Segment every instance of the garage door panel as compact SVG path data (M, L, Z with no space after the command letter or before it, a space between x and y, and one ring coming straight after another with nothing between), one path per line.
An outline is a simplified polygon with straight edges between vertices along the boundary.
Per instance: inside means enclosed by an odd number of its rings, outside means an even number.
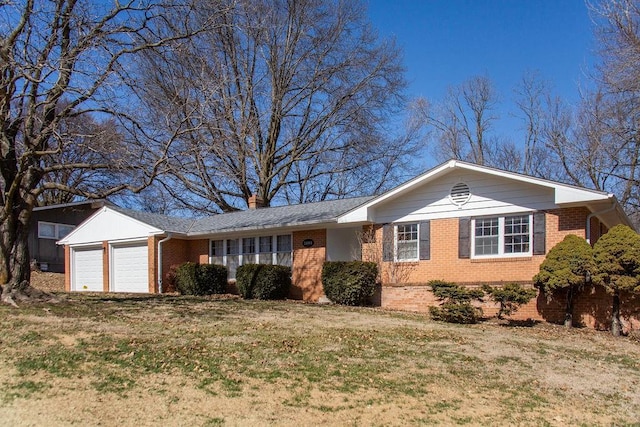
M72 249L73 253L72 264L72 290L79 291L86 291L103 292L103 251L102 247L95 247L93 248L76 248Z
M148 272L148 252L147 243L143 244L120 246L114 246L112 249L113 256L112 261L113 283L112 290L116 292L124 292L145 293L149 293Z

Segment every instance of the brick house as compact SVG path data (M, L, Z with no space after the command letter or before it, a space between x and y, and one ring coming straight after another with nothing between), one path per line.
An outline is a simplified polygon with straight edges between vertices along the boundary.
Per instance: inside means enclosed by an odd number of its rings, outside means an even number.
M380 265L382 285L376 302L384 308L423 311L435 302L426 284L429 280L441 279L471 286L519 282L529 286L547 252L567 234L577 234L593 243L612 226L622 223L632 225L614 195L463 162L451 160L377 197L364 197L261 209L259 199L252 197L249 210L195 219L176 218L105 206L58 243L65 246L66 286L67 291L164 292L170 268L186 261L223 264L229 268L229 281L233 283L237 266L246 263L273 263L291 266L293 286L289 297L316 302L322 296L321 271L324 261L363 259L376 262ZM587 290L577 302L576 319L592 327L605 326L610 297L596 288ZM514 317L558 321L562 319L562 305L540 297L522 309ZM638 304L626 304L625 318L635 326L639 317ZM485 313L497 309L486 303Z

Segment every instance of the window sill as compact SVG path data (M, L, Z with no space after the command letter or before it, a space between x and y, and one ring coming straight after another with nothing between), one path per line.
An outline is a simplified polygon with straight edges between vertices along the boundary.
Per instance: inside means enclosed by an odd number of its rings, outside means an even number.
M514 262L531 261L534 257L531 255L527 255L523 256L501 257L500 256L483 258L471 258L471 263L481 263L510 262Z

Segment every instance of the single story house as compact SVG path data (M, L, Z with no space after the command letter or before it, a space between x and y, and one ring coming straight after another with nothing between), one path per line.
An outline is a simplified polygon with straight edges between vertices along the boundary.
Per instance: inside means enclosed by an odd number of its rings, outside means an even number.
M37 207L33 209L28 239L28 244L31 261L41 270L60 273L64 272L64 249L55 242L65 237L78 225L107 203L105 200L92 200Z
M105 206L58 242L65 247L66 287L68 291L141 292L157 293L165 291L170 268L186 261L222 264L228 266L230 282L234 279L237 266L247 263L271 263L292 266L291 297L315 302L322 297L321 271L324 261L364 259L377 262L381 269L382 285L377 302L384 308L423 311L435 303L426 282L441 279L471 286L517 282L530 285L548 251L568 234L577 234L593 243L615 224L632 225L614 195L488 167L451 160L377 197L363 197L287 206L262 208L255 195L250 201L250 210L216 215L200 219L177 218ZM521 309L516 317L561 321L563 307L540 298ZM608 307L609 297L596 289L576 304L578 309L599 299L598 307ZM593 326L604 325L606 316L585 308L582 322ZM637 312L622 314L638 318Z

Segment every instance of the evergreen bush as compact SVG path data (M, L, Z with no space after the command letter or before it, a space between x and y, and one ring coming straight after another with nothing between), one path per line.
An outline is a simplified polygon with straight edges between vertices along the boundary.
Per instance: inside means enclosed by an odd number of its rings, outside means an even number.
M175 271L175 284L178 291L184 295L208 295L226 292L227 276L227 268L219 265L201 264L190 262L186 262L177 267Z
M616 225L596 241L593 249L595 265L595 274L593 278L594 283L601 285L613 296L612 303L612 316L611 331L614 336L618 336L623 331L620 318L621 296L622 291L636 293L640 292L640 235L626 225Z
M433 280L428 283L435 297L441 301L440 306L433 306L428 308L431 316L434 320L452 323L457 323L468 324L477 323L483 314L482 309L471 304L471 300L481 300L485 293L480 289L470 289L457 284L438 280Z
M593 253L592 248L586 240L570 233L550 250L540 267L540 272L533 277L534 286L540 290L550 300L556 295L558 290L566 290L565 319L564 323L566 327L571 327L573 323L573 302L577 293L582 291L587 280L594 268Z
M523 287L519 284L513 283L508 283L501 287L492 287L487 285L483 287L484 292L495 302L500 304L500 306L497 317L501 319L506 315L510 315L519 309L522 305L526 304L537 295L536 289L528 289Z
M378 272L376 263L371 262L355 261L344 262L344 261L324 262L322 274L322 282L325 294L331 301L338 304L354 306L367 304L374 293L376 288L376 280Z
M241 296L246 299L259 299L264 300L281 299L285 298L291 286L291 271L290 267L278 265L256 264L246 264L238 267L236 274L236 284Z

